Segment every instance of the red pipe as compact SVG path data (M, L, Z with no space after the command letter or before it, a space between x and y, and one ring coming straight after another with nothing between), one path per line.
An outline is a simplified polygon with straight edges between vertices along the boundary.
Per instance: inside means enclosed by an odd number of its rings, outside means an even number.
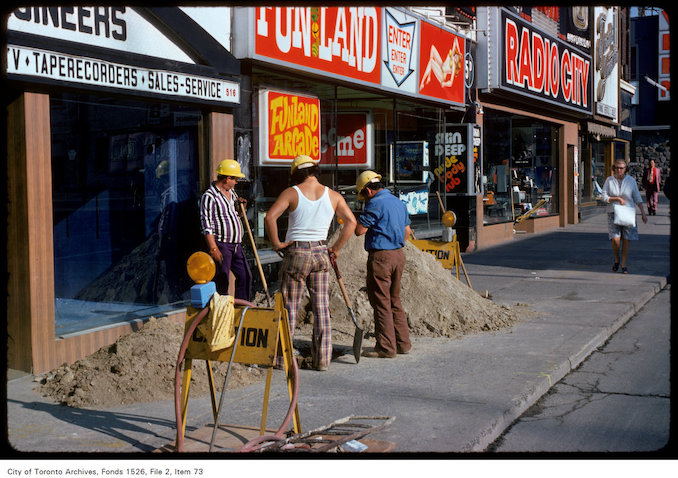
M256 451L259 447L256 446L268 441L284 441L285 439L284 435L294 415L298 401L299 385L299 369L296 359L293 357L291 362L294 373L293 391L287 414L281 425L274 435L265 435L255 438L244 444L238 452L249 452Z

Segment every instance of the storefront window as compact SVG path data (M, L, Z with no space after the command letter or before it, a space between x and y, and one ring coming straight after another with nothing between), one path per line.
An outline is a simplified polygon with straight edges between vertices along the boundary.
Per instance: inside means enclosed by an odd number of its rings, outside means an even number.
M621 159L628 163L628 143L624 141L614 141L614 160Z
M437 191L444 196L445 192L444 183L438 180L434 173L442 160L444 164L444 157L436 152L436 135L444 132L445 125L439 109L413 108L409 111L404 105L398 108L405 111L397 111L396 140L392 149L392 162L390 166L390 181L395 185L395 193L406 203L413 228L419 232L419 237L426 237L426 231L433 229L438 232L441 226L440 219L442 214L436 195Z
M558 214L557 172L558 158L557 150L558 130L552 125L525 117L489 110L485 113L484 126L484 155L483 178L485 194L483 198L484 209L483 224L489 224L512 221L523 213L535 208L534 217Z
M441 226L440 219L441 213L436 191L445 199L445 185L432 173L440 164L440 156L435 153L436 135L445 132L446 123L459 123L464 112L450 112L440 108L382 94L321 82L314 82L278 72L253 68L254 91L266 88L317 96L320 100L322 149L321 170L321 181L341 193L353 211L360 212L365 204L357 199L355 182L361 172L369 167L383 176L383 181L392 192L407 204L413 226L421 237L440 235ZM253 231L261 249L261 256L265 262L278 260L276 254L269 254L270 244L265 235L263 220L265 213L282 190L289 186L289 168L258 164L257 156L260 145L255 145L253 163L256 167L250 191L242 191L243 195L254 199L256 210L252 216L257 218ZM286 231L286 221L284 216L279 222L279 234L283 237ZM247 118L239 119L240 124L246 124Z
M163 104L69 95L51 97L51 127L56 315L56 335L60 336L160 313L175 307L185 307L191 282L185 270L186 258L202 246L198 218L198 126L202 118L200 110Z
M601 197L602 189L606 178L605 169L605 143L598 141L591 141L591 159L592 177L594 190L593 193L595 198Z
M580 207L586 206L586 203L593 201L595 198L595 188L593 182L591 151L591 147L588 134L580 136L581 154L579 168L580 181L579 182L579 189Z

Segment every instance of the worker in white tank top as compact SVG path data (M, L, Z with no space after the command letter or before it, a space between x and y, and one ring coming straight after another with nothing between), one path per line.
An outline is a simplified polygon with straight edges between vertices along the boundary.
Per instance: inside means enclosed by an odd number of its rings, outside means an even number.
M281 293L289 315L290 333L294 338L297 316L304 288L308 286L313 312L312 356L314 368L321 371L328 370L332 355L331 328L329 306L330 261L329 254L337 255L353 233L356 225L356 219L342 196L338 193L321 184L318 179L319 170L317 165L309 156L301 155L293 161L291 169L292 180L295 185L284 190L267 212L264 221L266 231L275 251L284 254L280 272ZM328 230L335 213L344 222L339 236L331 247L326 245ZM284 242L280 242L277 221L285 211L289 211L288 231ZM278 365L282 367L282 357L278 357Z
M298 197L298 203L296 208L289 213L288 228L285 241L287 243L294 241L323 241L327 239L328 231L334 215L334 209L331 202L329 192L329 188L325 187L324 193L319 200L311 200L307 198L296 184L293 188L297 193Z

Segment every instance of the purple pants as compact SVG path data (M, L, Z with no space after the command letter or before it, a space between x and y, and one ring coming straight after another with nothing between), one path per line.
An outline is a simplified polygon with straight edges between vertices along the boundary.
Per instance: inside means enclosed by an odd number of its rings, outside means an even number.
M243 249L241 244L227 243L222 243L217 241L216 243L223 257L221 264L216 263L216 272L214 280L217 291L220 295L228 295L229 281L229 271L234 273L235 278L235 284L234 297L240 299L250 301L252 282L252 275Z

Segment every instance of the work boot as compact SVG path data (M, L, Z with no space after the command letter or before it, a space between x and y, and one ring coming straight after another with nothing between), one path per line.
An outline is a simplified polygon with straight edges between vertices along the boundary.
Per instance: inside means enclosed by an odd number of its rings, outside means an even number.
M375 348L374 350L370 351L363 351L362 356L369 358L392 358L396 357L396 354L388 354L382 351Z

